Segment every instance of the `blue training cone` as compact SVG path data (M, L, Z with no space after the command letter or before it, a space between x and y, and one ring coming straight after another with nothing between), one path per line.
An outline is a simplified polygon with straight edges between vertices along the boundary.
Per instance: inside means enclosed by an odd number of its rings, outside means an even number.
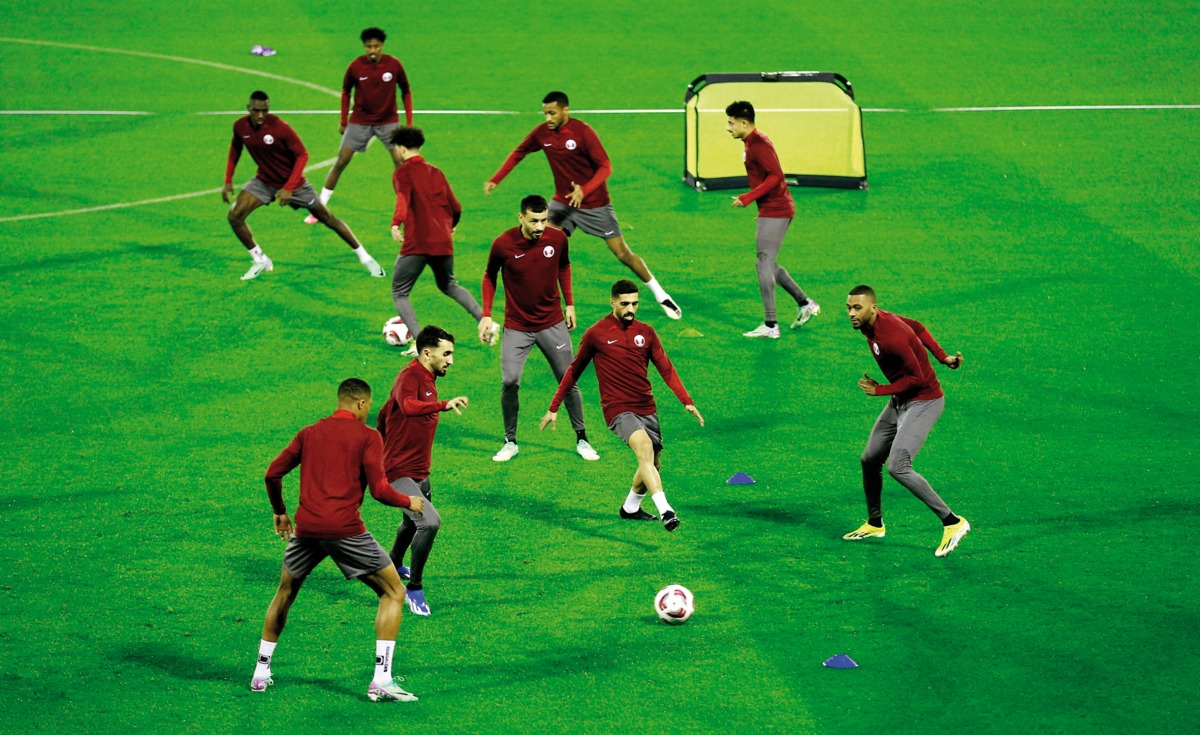
M837 668L842 669L857 668L858 665L848 656L844 654L838 654L822 662L823 665L830 668Z
M746 473L737 472L727 480L727 484L736 485L742 485L755 484L756 481Z

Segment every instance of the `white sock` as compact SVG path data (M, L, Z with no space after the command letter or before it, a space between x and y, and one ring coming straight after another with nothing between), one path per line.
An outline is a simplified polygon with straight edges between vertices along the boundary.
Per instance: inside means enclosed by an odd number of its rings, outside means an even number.
M650 280L646 284L650 289L658 302L660 302L670 297L657 281L657 279L652 276Z
M267 259L264 252L260 246L256 246L252 249L249 252L254 262L258 263L265 262Z
M640 508L641 502L644 498L644 494L638 494L632 489L631 489L623 506L623 509L628 513L634 513Z
M660 492L652 495L652 499L660 515L668 511L672 511L673 510L667 500L664 492Z
M334 190L327 188L322 188L319 197L319 201L323 204L327 204L330 199L334 194Z
M270 665L277 642L269 642L265 640L261 640L257 664L254 674L254 678L269 678L271 675Z
M360 245L359 247L354 249L353 251L356 255L362 264L366 264L374 259L364 247Z
M377 640L376 645L375 672L373 682L378 685L383 685L391 682L393 678L392 669L392 661L395 644L395 640Z

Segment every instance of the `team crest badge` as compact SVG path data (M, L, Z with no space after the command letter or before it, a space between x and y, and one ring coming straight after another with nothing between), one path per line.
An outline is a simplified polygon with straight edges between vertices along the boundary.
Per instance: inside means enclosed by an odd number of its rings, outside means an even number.
M565 144L565 147L569 150L575 150L577 147L577 142L573 139L568 139Z
M268 145L273 144L274 140L275 140L273 136L268 134L263 137L263 142Z
M382 77L384 82L390 82L394 78L392 72L385 72Z
M873 351L876 356L880 355L880 351L879 347L877 343L872 343L872 347Z
M548 245L543 249L543 253L546 258L551 258L555 254L555 250L553 246Z
M638 333L633 340L635 345L640 348L645 346L646 340L644 336Z

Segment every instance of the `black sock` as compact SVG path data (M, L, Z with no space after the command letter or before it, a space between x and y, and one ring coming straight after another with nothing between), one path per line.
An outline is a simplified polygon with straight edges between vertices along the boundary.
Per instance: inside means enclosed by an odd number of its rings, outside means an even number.
M769 328L773 328L777 325L777 321L765 321L764 324Z
M586 432L587 431L583 430L576 431L577 437L577 441L582 441L586 442L587 440Z
M881 517L877 518L872 518L868 519L868 525L878 528L882 528L884 525Z
M948 526L957 524L961 519L951 512L948 516L944 517L942 520L944 526Z

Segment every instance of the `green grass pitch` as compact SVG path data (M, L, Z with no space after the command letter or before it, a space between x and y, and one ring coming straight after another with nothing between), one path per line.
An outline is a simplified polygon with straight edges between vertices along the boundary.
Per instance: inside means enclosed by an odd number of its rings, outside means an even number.
M452 3L361 8L339 3L77 3L7 3L0 18L0 111L140 111L149 115L0 115L0 447L0 733L428 732L463 733L1131 732L1194 729L1197 629L1195 434L1200 211L1196 167L1199 68L1194 2L832 3ZM261 625L282 558L260 478L297 429L332 411L335 383L359 375L383 395L404 362L378 335L392 309L386 282L370 279L335 236L276 206L249 220L277 270L253 283L238 281L249 260L227 226L219 194L233 115L256 87L270 92L274 111L336 109L335 90L366 25L383 25L411 78L428 158L446 172L466 210L457 238L459 280L476 295L489 241L513 223L521 194L550 191L547 164L531 156L487 199L481 185L534 123L541 94L563 88L614 159L610 189L628 239L686 311L681 324L645 308L709 424L702 430L655 379L665 436L664 482L685 525L674 535L616 520L633 468L631 454L603 427L592 374L581 384L599 463L578 461L568 428L540 435L535 426L555 386L537 355L525 369L520 457L503 467L488 460L500 444L499 354L476 343L469 318L424 279L413 296L419 315L459 336L458 361L440 391L472 399L466 414L442 416L432 482L445 523L426 577L433 617L404 616L396 667L422 701L393 707L367 703L375 596L323 565L301 593L274 661L277 685L264 696L247 691ZM682 186L682 114L587 114L584 110L681 108L685 84L706 71L835 70L852 80L864 113L870 191L794 190L799 211L780 260L825 309L811 325L771 343L740 338L762 318L753 274L753 214ZM924 507L888 478L883 492L889 537L869 546L839 540L863 519L858 456L881 402L860 395L857 376L879 372L841 310L846 290L863 281L877 288L884 307L922 320L948 350L966 354L963 371L940 370L948 406L915 465L975 529L948 559L932 557L941 529ZM376 145L347 169L332 205L391 272L389 161ZM626 273L597 240L578 236L572 254L580 322L588 326L607 311L607 286ZM653 592L671 582L694 590L698 610L688 625L670 629L652 616ZM337 153L336 116L286 114L318 163ZM1144 109L945 112L939 108L1042 105L1174 105ZM368 499L366 525L387 544L399 516ZM14 218L197 193L161 203L18 220ZM848 653L860 668L830 671L822 660ZM433 110L509 110L510 115L433 115ZM745 489L723 483L740 470L759 480ZM253 43L276 47L276 58L251 57ZM254 171L246 155L235 178L239 187Z

